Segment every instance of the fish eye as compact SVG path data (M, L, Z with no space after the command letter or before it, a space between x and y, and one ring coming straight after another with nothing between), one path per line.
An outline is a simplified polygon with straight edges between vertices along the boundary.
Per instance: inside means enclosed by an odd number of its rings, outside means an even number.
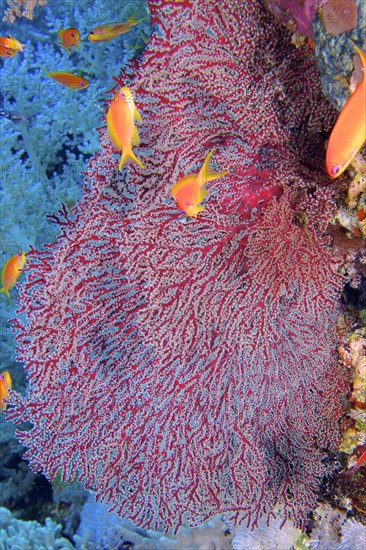
M119 97L122 99L124 99L125 95L123 91L120 91L119 93Z
M72 31L70 34L71 37L75 37L75 35Z
M339 170L340 172L341 166L339 165L337 165L333 167L332 170L331 169L333 175L334 175L338 174Z

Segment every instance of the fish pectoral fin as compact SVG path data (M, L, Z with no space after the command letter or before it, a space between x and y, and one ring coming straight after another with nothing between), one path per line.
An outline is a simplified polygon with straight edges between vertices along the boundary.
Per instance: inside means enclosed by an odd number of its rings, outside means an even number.
M139 146L140 144L140 138L136 126L134 126L133 131L131 142L132 146Z

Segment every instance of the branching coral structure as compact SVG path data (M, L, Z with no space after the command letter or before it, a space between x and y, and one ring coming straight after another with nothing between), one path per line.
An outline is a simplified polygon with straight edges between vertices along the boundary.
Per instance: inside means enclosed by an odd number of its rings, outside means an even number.
M47 3L47 0L8 0L8 7L6 11L4 16L3 21L7 21L14 22L17 17L24 17L28 19L33 19L34 15L34 11L37 5L44 7Z
M336 446L339 438L339 422L347 375L336 360L338 299L343 282L323 232L326 215L334 206L332 191L325 187L327 176L302 165L292 144L296 131L300 141L320 131L333 112L322 99L314 61L284 42L288 37L258 2L174 2L155 0L149 3L157 30L130 85L142 120L138 153L146 169L131 166L121 174L117 168L119 157L103 128L100 133L102 150L88 164L83 198L70 215L65 207L56 219L61 232L57 242L28 254L27 278L20 292L19 320L15 321L18 359L24 362L29 384L25 397L13 392L6 416L16 422L30 420L33 429L17 434L28 449L26 456L32 468L53 478L60 469L65 482L78 477L114 510L144 527L165 529L198 524L214 514L226 512L229 519L246 520L251 526L278 505L299 527L315 502L314 490L326 467L321 463L324 448ZM215 150L212 160L216 171L230 170L226 177L208 184L204 211L195 219L185 220L169 190L183 176L199 170L210 148ZM125 74L116 87L127 83ZM305 207L307 224L300 212Z

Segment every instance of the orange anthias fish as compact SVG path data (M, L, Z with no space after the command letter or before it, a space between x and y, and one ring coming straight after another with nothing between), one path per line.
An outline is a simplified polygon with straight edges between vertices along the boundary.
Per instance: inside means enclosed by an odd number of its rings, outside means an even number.
M15 284L23 269L26 261L26 256L23 251L17 254L16 254L9 259L5 264L3 268L1 277L2 285L0 292L4 293L10 300L9 290L11 290Z
M171 188L171 192L175 198L179 208L184 211L187 216L196 218L198 213L204 209L204 206L200 205L200 204L208 192L202 187L208 182L218 178L223 177L228 174L228 171L224 171L219 173L213 172L209 164L212 155L214 151L212 149L208 154L200 171L198 174L191 174L186 176L181 179Z
M342 174L352 161L362 146L366 138L366 86L365 82L366 60L366 54L357 47L355 48L362 62L364 75L362 80L348 99L340 113L329 139L326 155L326 166L327 172L330 177L335 178Z
M7 405L4 401L4 400L8 399L10 391L11 391L12 387L12 380L9 371L5 371L0 374L0 411L2 411L6 409Z
M89 84L88 80L78 75L76 75L66 72L62 71L58 71L50 72L45 69L43 69L48 77L54 80L67 87L78 90L85 89Z
M0 43L0 56L4 58L10 58L15 56L16 53L17 52L7 47Z
M76 28L69 28L65 29L60 29L57 33L58 39L61 41L58 45L64 48L68 52L70 52L69 48L76 48L80 49L80 31Z
M3 36L5 37L0 37L0 42L4 47L9 49L15 52L21 51L22 52L25 50L23 49L25 45L20 43L18 40L10 36Z
M122 152L119 164L119 171L129 159L135 162L143 169L144 165L135 155L132 150L132 146L139 146L140 142L138 131L135 125L135 120L142 121L141 117L135 105L132 93L128 87L122 87L114 96L106 117L108 131L112 142L117 149Z
M88 40L95 42L106 41L112 39L117 36L129 32L130 28L145 20L147 17L136 21L132 14L126 23L119 23L105 24L94 29L88 34Z

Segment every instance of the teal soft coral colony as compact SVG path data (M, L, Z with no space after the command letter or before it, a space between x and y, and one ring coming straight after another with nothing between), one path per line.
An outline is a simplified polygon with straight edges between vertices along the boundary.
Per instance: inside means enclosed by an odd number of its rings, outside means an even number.
M348 371L337 356L337 348L349 325L340 299L348 274L339 272L343 251L332 242L328 225L347 187L347 172L335 180L326 173L324 142L335 124L336 112L323 93L316 62L317 37L301 17L301 6L291 13L286 2L247 1L150 0L126 6L109 2L80 2L61 7L41 2L10 2L3 30L1 132L4 139L2 181L4 261L25 249L26 259L2 319L13 316L10 325L15 336L16 366L10 332L5 332L4 366L13 378L2 419L17 424L16 437L26 449L23 457L33 472L41 472L53 483L83 485L103 506L88 497L79 531L67 527L68 542L75 548L118 547L122 539L133 548L208 547L244 549L257 537L265 548L276 538L289 547L305 548L311 541L309 515L319 504L320 479L335 474L328 453L338 451L349 384ZM343 517L336 524L339 549L349 525ZM291 40L290 17L307 40ZM314 526L329 520L333 511L312 516ZM61 530L48 520L55 546ZM26 386L22 391L20 365L24 367ZM33 11L33 20L20 19ZM5 511L8 524L16 521Z

